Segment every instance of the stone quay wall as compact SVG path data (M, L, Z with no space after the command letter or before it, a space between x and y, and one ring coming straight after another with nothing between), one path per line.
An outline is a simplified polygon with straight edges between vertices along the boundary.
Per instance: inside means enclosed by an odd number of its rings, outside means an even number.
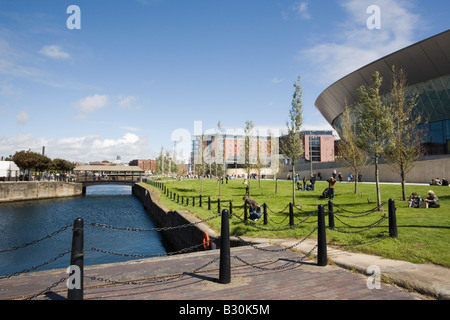
M52 198L69 197L82 195L82 184L66 182L42 181L34 181L28 182L0 182L0 202L8 202L30 200L45 199Z

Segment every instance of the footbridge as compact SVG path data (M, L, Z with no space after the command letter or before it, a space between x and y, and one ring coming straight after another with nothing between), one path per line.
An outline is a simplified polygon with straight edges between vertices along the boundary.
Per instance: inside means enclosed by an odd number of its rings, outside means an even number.
M75 182L83 184L83 194L85 193L87 187L95 185L128 185L132 186L136 183L141 181L144 170L137 166L113 165L84 165L76 167L74 170L75 176Z

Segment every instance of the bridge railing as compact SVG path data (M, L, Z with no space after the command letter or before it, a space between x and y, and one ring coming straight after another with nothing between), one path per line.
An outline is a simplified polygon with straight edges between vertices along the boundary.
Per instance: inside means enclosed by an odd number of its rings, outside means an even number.
M134 175L128 174L130 175L111 175L91 176L76 176L75 181L76 182L85 182L104 181L135 181L139 180L140 176L138 175Z

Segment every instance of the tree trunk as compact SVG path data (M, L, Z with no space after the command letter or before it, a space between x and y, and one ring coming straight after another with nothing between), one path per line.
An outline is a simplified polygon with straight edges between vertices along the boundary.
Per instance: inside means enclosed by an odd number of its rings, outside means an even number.
M381 196L379 184L379 179L378 164L379 160L378 158L378 154L376 154L375 159L375 176L376 182L377 198L377 202L378 210L382 209L381 208Z
M275 192L277 195L278 183L278 178L276 178Z
M405 182L406 182L405 179L405 174L403 169L401 169L401 179L402 189L402 193L403 201L406 201L406 197Z
M294 206L295 204L295 177L294 179L295 175L295 166L293 163L292 168L292 189L293 200L292 202Z

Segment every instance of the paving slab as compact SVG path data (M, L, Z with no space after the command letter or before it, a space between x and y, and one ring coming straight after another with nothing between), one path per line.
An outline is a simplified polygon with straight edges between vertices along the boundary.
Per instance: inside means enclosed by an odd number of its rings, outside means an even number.
M131 261L127 262L90 266L86 266L84 272L84 300L91 300L268 300L427 300L427 297L390 284L382 283L380 289L369 289L368 284L369 276L356 272L351 272L332 264L322 267L299 251L288 250L284 245L266 243L260 245L236 247L231 249L231 283L223 284L219 282L219 250L215 250ZM0 299L64 300L67 296L67 289L65 280L68 276L63 269L32 273L0 280Z

